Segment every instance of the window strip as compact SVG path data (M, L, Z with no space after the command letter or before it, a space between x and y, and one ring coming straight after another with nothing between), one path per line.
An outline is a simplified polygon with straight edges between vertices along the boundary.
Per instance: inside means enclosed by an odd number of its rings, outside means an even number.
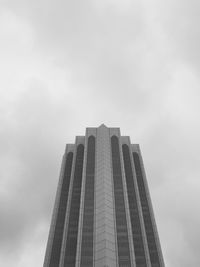
M82 180L83 161L84 155L84 147L81 143L77 148L77 152L75 166L74 178L72 192L71 201L71 205L69 213L69 220L67 232L67 237L65 250L64 265L65 266L75 266L76 258L77 243L78 225L79 221L80 201L81 190Z
M61 189L57 215L56 220L54 233L51 252L50 257L49 267L54 267L59 265L61 249L63 234L64 229L64 225L66 210L68 200L68 196L70 181L72 165L73 158L73 154L74 153L70 152L67 155L65 165L64 174Z
M146 189L145 188L144 180L142 170L139 156L137 152L133 152L133 156L135 167L139 192L142 209L143 216L145 228L147 239L148 246L150 258L151 263L152 267L159 267L161 266L158 253L153 226L151 215L148 202Z
M113 136L112 135L111 140L112 159L113 173L114 193L115 203L116 226L117 233L118 255L118 259L119 265L120 267L124 266L128 267L131 266L130 253L127 224L125 207L124 196L122 177L122 174L120 157L119 142L117 136Z
M132 231L132 236L134 248L135 255L136 267L143 267L147 266L144 247L143 239L142 234L141 223L139 215L139 211L138 204L136 196L136 190L134 182L133 172L131 162L130 153L128 145L124 144L122 147L123 151L123 155L125 172L127 189L129 206L130 215Z
M86 267L92 267L93 265L93 242L94 220L94 190L95 168L95 137L93 136L88 137L87 158L86 172L85 193L84 205L83 222L82 236L81 255L81 267L85 266Z

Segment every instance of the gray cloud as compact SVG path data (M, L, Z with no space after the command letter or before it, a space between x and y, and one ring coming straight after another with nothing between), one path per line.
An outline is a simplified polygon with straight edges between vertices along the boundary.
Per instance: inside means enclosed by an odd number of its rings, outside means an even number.
M0 134L1 182L0 200L1 218L0 261L7 267L38 266L42 265L62 154L66 143L74 142L75 135L84 134L85 126L97 126L103 122L111 127L120 126L122 134L130 135L133 143L141 143L151 194L166 263L168 267L199 266L199 232L198 227L200 219L195 205L199 202L199 135L200 127L198 118L199 110L199 81L198 72L199 66L198 45L199 41L197 9L199 4L194 1L171 1L164 3L155 0L149 1L64 1L20 1L7 1L2 4L0 24L0 52L1 58L0 69L2 76L0 83L1 110L0 117L1 127Z

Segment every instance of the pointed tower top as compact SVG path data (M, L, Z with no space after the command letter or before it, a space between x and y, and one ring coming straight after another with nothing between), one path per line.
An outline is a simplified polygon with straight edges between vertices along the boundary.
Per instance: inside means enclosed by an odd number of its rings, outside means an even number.
M108 127L104 124L102 124L98 127L101 128L106 128Z

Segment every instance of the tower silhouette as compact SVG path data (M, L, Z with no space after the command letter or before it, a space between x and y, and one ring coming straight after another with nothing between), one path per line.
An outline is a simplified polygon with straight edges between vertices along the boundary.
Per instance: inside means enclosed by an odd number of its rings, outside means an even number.
M122 267L164 267L164 263L161 250L149 192L140 149L138 144L131 144L129 136L121 136L119 128L108 128L103 124L97 128L86 128L86 136L77 136L74 144L67 144L65 153L63 158L60 176L49 235L44 263L44 267L113 267L117 266Z

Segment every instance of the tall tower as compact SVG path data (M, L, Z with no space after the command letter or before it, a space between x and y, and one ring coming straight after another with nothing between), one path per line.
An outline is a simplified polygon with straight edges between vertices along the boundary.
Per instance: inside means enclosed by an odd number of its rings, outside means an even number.
M139 145L131 144L129 136L120 136L120 128L109 128L102 124L99 128L87 128L85 136L77 136L75 144L67 144L65 153L63 158L60 176L45 257L44 267L133 267L164 267L164 264L155 221Z

